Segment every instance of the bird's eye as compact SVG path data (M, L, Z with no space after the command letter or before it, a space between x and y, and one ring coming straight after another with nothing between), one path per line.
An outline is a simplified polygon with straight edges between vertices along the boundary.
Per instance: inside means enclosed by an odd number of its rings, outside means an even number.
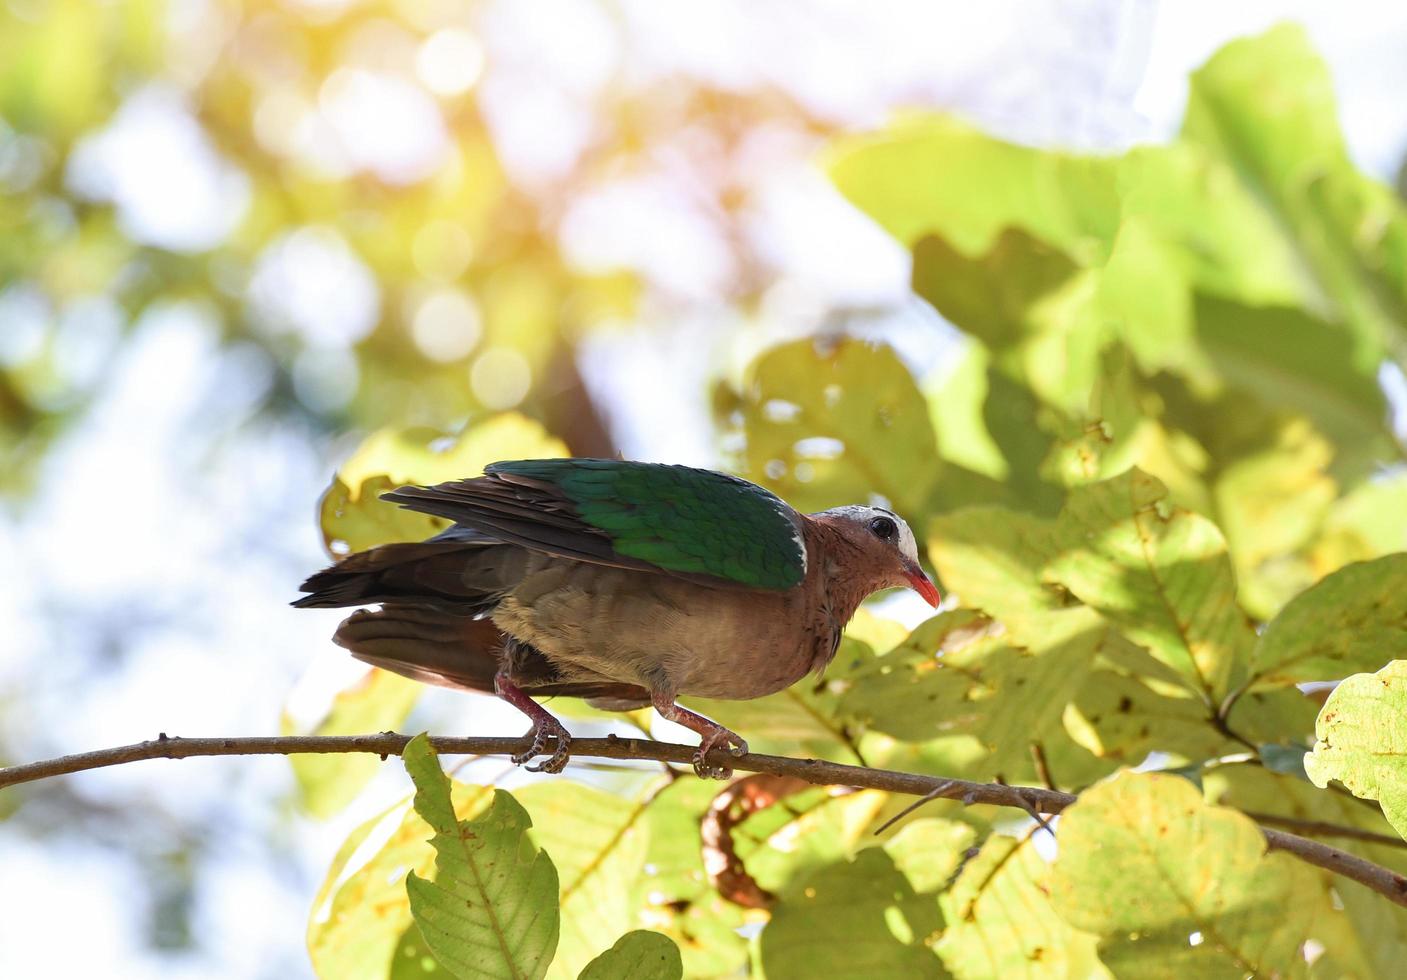
M891 540L897 533L897 526L894 520L888 517L880 516L871 520L869 524L869 529L878 537L884 540Z

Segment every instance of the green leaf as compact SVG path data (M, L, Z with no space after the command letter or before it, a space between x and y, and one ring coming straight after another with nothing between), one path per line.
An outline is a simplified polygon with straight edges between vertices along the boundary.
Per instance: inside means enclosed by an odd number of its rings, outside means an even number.
M405 879L412 915L433 957L458 977L542 978L546 973L558 943L557 874L551 860L534 846L527 832L532 823L527 813L507 791L495 790L491 805L473 820L458 820L451 798L450 785L426 736L414 737L403 753L406 769L417 787L413 806L435 833L430 842L436 852L434 881L428 880L411 871Z
M1228 43L1192 76L1183 136L1227 158L1238 178L1284 228L1297 249L1302 267L1311 272L1310 287L1323 292L1309 300L1329 305L1352 329L1346 336L1365 370L1376 364L1387 341L1400 342L1403 323L1407 323L1407 276L1402 259L1407 243L1407 218L1391 190L1359 173L1352 164L1334 112L1332 82L1328 68L1312 49L1303 28L1283 24L1260 36Z
M1395 660L1374 674L1356 674L1341 682L1329 697L1319 715L1316 727L1317 741L1311 754L1304 758L1305 772L1316 785L1326 787L1330 780L1337 780L1360 798L1379 801L1384 814L1398 832L1407 838L1407 660Z
M1074 417L1087 420L1078 426L1073 418L1056 440L1040 471L1046 479L1070 488L1115 476L1136 466L1167 485L1172 502L1201 513L1211 513L1210 500L1202 478L1209 461L1207 451L1195 439L1164 421L1161 401L1150 391L1145 377L1138 372L1127 347L1114 343L1101 350L1099 376L1093 383L1088 407Z
M1006 228L983 255L971 259L941 236L929 235L914 242L913 290L934 306L943 317L994 351L1017 346L1034 335L1055 328L1044 315L1081 270L1064 252L1018 228Z
M861 851L853 861L841 862L819 870L778 904L760 938L760 956L767 980L785 980L823 976L837 980L863 980L883 976L932 978L944 976L944 969L927 944L941 924L936 902L932 896L918 896L885 849L872 848Z
M1252 306L1199 295L1195 309L1198 339L1225 382L1253 394L1260 402L1275 409L1304 414L1327 437L1341 459L1340 466L1358 474L1368 472L1375 461L1392 458L1400 453L1391 440L1386 399L1377 382L1377 361L1367 364L1355 357L1343 329L1293 308Z
M979 831L972 825L951 819L924 817L902 823L899 830L885 842L884 848L917 893L938 892L946 889L969 856L968 852L975 842Z
M1284 853L1267 854L1265 840L1254 822L1233 810L1205 804L1191 782L1172 776L1125 772L1086 791L1059 819L1057 857L1051 891L1056 911L1075 928L1102 936L1098 955L1116 976L1188 977L1298 976L1305 972L1300 947L1308 933L1308 911L1298 896L1315 887L1310 870Z
M799 509L807 512L871 500L875 493L883 496L918 528L928 511L928 501L941 469L927 405L910 372L891 348L843 336L786 343L765 352L752 363L740 391L718 393L720 421L732 428L732 438L743 441L733 460L738 473L771 489Z
M1115 188L1116 160L1042 151L997 140L952 116L913 116L877 133L840 141L832 152L828 171L842 194L909 247L927 234L941 234L970 256L987 250L1005 227L1016 227L1075 255L1102 255L1118 221L1119 206Z
M1359 485L1335 503L1328 514L1321 534L1308 551L1311 578L1306 586L1319 577L1352 562L1377 558L1393 552L1407 551L1407 476L1399 475Z
M338 692L326 715L309 731L299 731L292 717L285 710L280 725L281 734L345 735L394 730L405 720L421 693L421 685L393 673L373 668L352 686ZM299 803L306 812L317 818L328 818L344 809L379 771L382 761L375 756L362 753L295 754L289 757L298 785Z
M1110 630L1087 608L1048 614L1044 619L1044 639L1039 645L1016 646L986 618L965 609L944 613L925 622L900 647L870 662L856 675L841 704L844 713L871 728L908 741L920 742L955 732L976 736L990 751L982 771L1015 777L1012 768L1029 762L1032 742L1065 741L1061 720L1065 704L1079 691Z
M867 833L887 801L887 794L879 791L865 791L837 794L829 788L813 787L789 796L750 815L732 830L734 852L743 862L747 872L763 890L779 894L788 892L816 869L852 855L859 845L866 841Z
M1112 254L1100 279L1104 311L1126 323L1121 331L1146 371L1174 365L1186 370L1197 370L1196 358L1183 349L1193 329L1192 293L1206 293L1257 306L1296 306L1312 303L1317 291L1306 287L1297 245L1255 192L1239 180L1234 164L1213 147L1184 140L1167 145L1136 147L1118 161L1122 220Z
M312 907L306 939L313 967L318 976L340 980L382 980L399 960L397 950L405 948L407 930L417 936L403 879L407 868L427 875L433 867L434 852L427 842L429 827L417 813L400 804L358 826L342 845L327 872ZM487 788L455 784L456 814L461 820L473 817L489 800ZM389 829L388 839L358 865L352 862Z
M321 524L328 552L339 556L388 542L423 540L447 526L449 521L407 511L378 499L382 492L407 483L429 484L479 475L488 464L505 459L558 457L569 454L566 445L549 434L539 423L514 412L491 416L468 427L450 441L437 430L422 428L377 430L365 440L341 468L320 504Z
M1205 696L1216 701L1243 669L1256 634L1236 603L1235 579L1224 538L1214 524L1200 516L1165 504L1166 489L1155 479L1135 469L1119 477L1073 490L1056 524L1058 555L1045 566L1044 579L1058 583L1119 626L1129 638L1149 649L1153 655L1188 678Z
M679 980L683 975L683 966L679 950L673 941L657 932L635 930L624 935L610 948L592 960L580 974L580 980Z
M649 825L645 817L649 800L631 799L565 779L538 782L518 791L517 800L532 816L531 840L552 858L560 884L561 931L556 956L548 973L548 977L574 978L611 940L639 924L638 917L643 897L636 886L642 874L649 845Z
M1353 564L1336 571L1291 601L1262 632L1251 655L1251 677L1260 686L1288 685L1306 681L1339 679L1356 672L1375 670L1390 660L1407 659L1407 554L1398 553L1372 561Z
M1031 635L1024 627L1024 621L1067 605L1068 598L1040 578L1040 571L1055 554L1054 522L1002 507L979 506L962 508L934 519L927 547L942 585L966 607L987 613L1011 630L1019 642Z
M1137 766L1153 751L1167 753L1182 761L1190 762L1244 749L1224 737L1211 725L1211 711L1204 701L1181 689L1149 681L1145 676L1113 670L1097 670L1090 673L1061 719L1073 739L1093 754L1123 766Z
M950 891L940 898L947 926L936 949L953 976L973 980L990 977L1052 978L1108 976L1095 955L1095 937L1072 928L1055 912L1050 896L1052 869L1038 852L1030 834L1021 840L995 834L987 839L977 856L967 863Z

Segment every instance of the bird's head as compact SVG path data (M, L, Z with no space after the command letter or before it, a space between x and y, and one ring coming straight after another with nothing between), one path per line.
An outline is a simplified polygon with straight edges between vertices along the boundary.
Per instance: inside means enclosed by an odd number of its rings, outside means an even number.
M877 507L850 505L831 509L811 516L830 527L857 552L859 560L874 572L874 588L910 587L932 606L937 607L940 601L940 593L920 567L915 538L907 523L893 512Z

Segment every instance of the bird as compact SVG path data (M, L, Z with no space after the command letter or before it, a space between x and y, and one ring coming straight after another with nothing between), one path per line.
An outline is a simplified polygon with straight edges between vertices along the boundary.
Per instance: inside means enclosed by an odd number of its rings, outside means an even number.
M886 508L854 504L803 515L762 486L722 472L672 464L571 457L496 462L480 476L425 486L404 486L381 495L384 501L453 522L426 541L384 544L345 557L304 581L294 607L380 606L357 611L341 623L332 639L360 660L425 683L495 694L530 718L529 747L511 760L534 771L560 773L570 757L571 735L534 697L575 696L607 711L649 707L700 735L693 769L704 778L730 778L731 769L708 760L718 748L737 757L749 751L743 737L678 703L680 696L748 700L772 694L824 669L836 654L843 630L864 599L880 590L907 586L936 608L941 595L921 567L914 534L902 518Z

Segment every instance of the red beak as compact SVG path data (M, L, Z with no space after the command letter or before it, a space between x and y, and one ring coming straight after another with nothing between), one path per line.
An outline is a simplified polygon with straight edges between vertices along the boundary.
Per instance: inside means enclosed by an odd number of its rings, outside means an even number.
M903 574L912 589L934 608L940 604L941 598L939 591L932 582L917 565L905 567Z

